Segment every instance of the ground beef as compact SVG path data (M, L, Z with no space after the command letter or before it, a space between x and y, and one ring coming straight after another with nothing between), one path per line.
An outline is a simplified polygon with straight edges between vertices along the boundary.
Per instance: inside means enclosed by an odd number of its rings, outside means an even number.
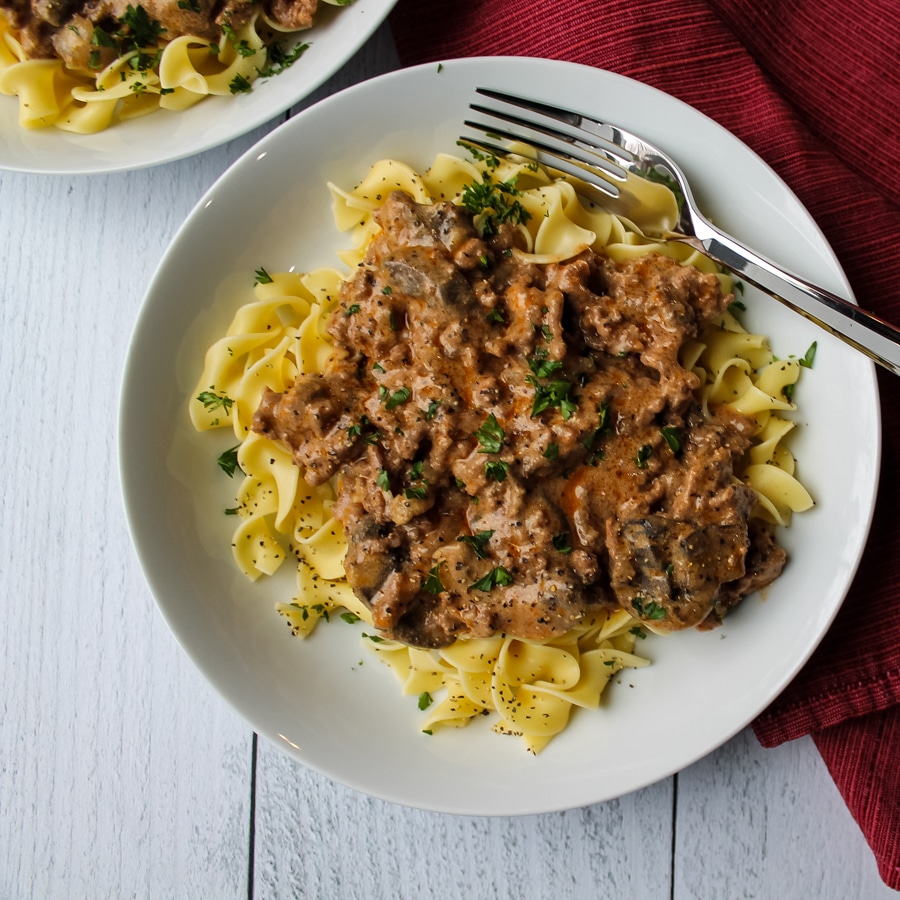
M443 646L462 636L486 636L498 631L533 640L566 632L593 610L619 606L657 628L672 630L717 622L742 596L778 577L785 557L767 529L748 523L755 496L733 476L750 443L754 422L725 408L704 416L696 398L698 379L678 363L679 347L727 306L716 278L656 254L619 264L590 251L563 263L542 266L518 261L511 227L483 240L466 212L447 202L425 207L397 191L376 214L382 229L355 276L345 286L329 327L336 351L326 374L301 376L285 394L265 393L253 428L288 445L311 485L339 475L335 511L349 539L346 576L384 634L424 647Z

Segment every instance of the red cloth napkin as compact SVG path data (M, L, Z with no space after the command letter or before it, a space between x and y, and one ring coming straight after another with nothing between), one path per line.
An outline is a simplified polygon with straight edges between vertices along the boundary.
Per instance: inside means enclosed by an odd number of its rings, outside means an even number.
M648 0L467 0L432 0L425 7L416 0L400 0L390 19L400 58L407 65L481 55L534 56L567 60L614 71L664 90L712 117L749 145L779 173L810 210L840 258L861 305L900 325L900 18L895 0L875 0L855 9L838 0ZM884 424L883 471L873 530L858 576L835 624L807 665L788 688L752 725L766 747L810 733L875 854L883 881L900 891L900 521L895 460L900 459L900 378L880 372Z

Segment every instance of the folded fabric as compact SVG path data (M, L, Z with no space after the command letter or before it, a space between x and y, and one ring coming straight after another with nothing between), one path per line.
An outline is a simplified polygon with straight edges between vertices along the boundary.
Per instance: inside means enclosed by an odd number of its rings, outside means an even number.
M614 71L659 88L699 109L738 136L780 174L810 211L840 258L860 305L900 325L900 69L900 22L894 0L866 3L864 16L836 0L699 0L626 2L622 0L468 0L431 0L426 13L415 0L400 0L390 19L401 62L407 65L471 56L508 55L562 59ZM835 781L875 853L884 882L900 890L900 584L900 506L893 460L900 458L900 379L882 372L880 384L884 422L883 472L872 532L857 578L830 632L798 677L754 723L756 735L765 747L811 733Z

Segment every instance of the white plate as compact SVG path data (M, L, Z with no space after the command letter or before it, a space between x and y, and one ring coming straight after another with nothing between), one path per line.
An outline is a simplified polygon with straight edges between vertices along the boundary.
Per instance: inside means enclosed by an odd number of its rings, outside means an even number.
M594 112L656 141L682 162L708 211L738 237L847 298L851 292L829 247L797 199L757 157L714 122L658 91L613 74L556 61L493 58L453 61L395 72L329 98L280 127L237 162L202 199L173 241L149 289L134 335L122 389L120 454L127 512L140 559L163 615L191 658L217 689L258 731L309 767L363 792L411 806L456 813L513 815L565 809L617 797L676 772L721 745L766 707L799 670L829 626L853 577L867 534L877 483L881 424L872 365L860 355L767 298L749 293L747 324L770 335L777 355L802 355L816 339L819 354L797 390L802 425L794 443L800 474L819 504L782 535L792 561L765 598L752 597L717 631L646 640L642 647L655 664L619 675L598 712L578 711L569 729L536 758L527 754L518 739L492 735L485 719L457 732L421 735L415 698L401 696L392 673L365 654L356 631L339 620L323 626L306 643L298 642L272 608L293 583L248 584L229 561L231 521L221 513L232 501L233 484L217 470L214 457L232 441L193 434L185 411L207 344L220 335L252 284L254 269L305 269L337 262L333 252L347 240L332 229L327 180L353 186L377 158L391 156L424 168L438 150L452 150L476 84L509 90Z
M230 97L209 97L185 112L162 111L137 119L123 122L95 135L75 135L53 128L26 130L18 125L18 98L0 95L0 169L31 173L56 174L94 174L137 169L183 158L211 148L243 135L300 102L334 74L371 36L394 6L397 0L356 0L346 8L321 3L314 26L299 37L310 45L298 61L282 74L255 83L252 91Z

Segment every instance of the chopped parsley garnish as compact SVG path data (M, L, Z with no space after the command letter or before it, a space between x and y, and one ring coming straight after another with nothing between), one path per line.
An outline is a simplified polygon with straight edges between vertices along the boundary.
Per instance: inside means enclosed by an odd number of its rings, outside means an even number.
M213 412L218 409L222 409L225 415L230 414L234 401L224 393L220 395L211 390L201 392L196 399L203 404L204 408L209 412Z
M498 586L507 586L512 583L513 579L507 570L503 566L498 566L491 570L487 575L470 585L470 589L474 589L484 591L489 591Z
M543 453L543 457L549 460L554 460L558 458L559 454L559 445L555 442L550 442L547 446Z
M442 583L440 578L439 571L444 562L440 562L431 568L423 584L423 590L434 595L444 592L446 589Z
M113 49L117 49L117 44L115 38L99 25L95 25L93 31L91 42L93 46L102 47Z
M556 535L552 539L552 544L557 551L563 554L567 554L572 552L572 548L568 533L561 533Z
M521 224L530 219L530 214L516 198L521 193L516 188L514 178L504 182L493 182L488 171L482 173L483 180L465 186L461 195L462 205L478 218L478 225L482 236L496 233L502 223Z
M240 469L238 458L238 452L240 445L238 444L220 454L216 461L218 465L229 477L233 477L236 469Z
M644 611L647 618L654 620L660 620L666 618L666 613L664 608L653 601L650 601L645 607Z
M287 51L277 42L267 48L266 66L258 70L260 77L267 78L280 74L296 62L310 46L308 43L298 43L291 50Z
M487 544L494 532L493 530L485 530L477 532L475 535L460 535L456 540L465 544L471 547L479 560L486 558L486 549Z
M529 367L534 375L539 378L547 378L555 372L563 367L562 361L557 360L546 359L546 351L534 354L535 356L527 360Z
M266 284L273 283L273 279L263 266L255 270L255 274L254 284Z
M301 605L293 601L289 606L293 609L297 610L300 613L302 621L307 621L309 618L309 607L305 605Z
M647 636L643 629L639 626L635 626L629 630L629 633L640 639L646 639Z
M665 426L660 429L662 435L672 452L677 455L680 451L682 446L682 435L678 428L671 426Z
M347 431L348 435L348 438L352 439L361 436L364 427L370 424L368 417L364 414L363 414L360 419L359 423L348 427Z
M812 368L816 353L817 347L817 342L813 342L802 359L800 359L799 364L806 368Z
M600 434L602 429L598 428L591 431L581 441L582 445L586 450L590 451L593 446L596 439Z
M506 320L502 312L499 308L495 307L488 312L486 317L488 322L505 324Z
M423 485L419 486L407 487L404 492L407 499L425 499L428 494L428 488Z
M379 469L376 479L376 483L378 487L387 492L391 492L390 482L388 473L386 469Z
M178 0L177 7L182 10L197 13L201 13L202 9L198 1L199 0Z
M425 421L432 421L435 417L441 404L441 400L431 400L425 414Z
M129 4L119 22L131 32L128 36L132 46L128 49L135 49L155 44L166 30L157 20L151 18L142 5L133 6Z
M502 444L505 434L502 428L499 424L494 414L490 414L484 424L476 431L475 436L481 446L480 453L499 453L501 449Z
M223 34L228 38L241 57L246 58L254 55L257 51L248 44L247 40L238 40L236 33L231 25L227 22L223 22L221 26Z
M475 147L464 141L457 141L458 145L464 147L476 161L484 162L489 170L493 170L499 167L500 161L497 157L492 154L486 154L482 152Z
M488 480L492 480L501 483L505 480L509 469L509 463L501 460L497 461L488 461L485 466L485 473Z
M535 417L546 410L552 408L560 408L563 419L568 420L577 409L577 404L571 396L573 385L569 381L556 380L547 385L539 384L533 376L527 376L526 380L535 387L535 397L531 415Z
M639 615L643 618L651 620L660 620L666 617L665 609L654 601L645 602L639 596L632 599L632 606Z
M418 698L418 710L425 710L432 704L433 700L430 694L426 691L421 693Z
M341 614L340 617L343 621L349 624L354 624L359 621L360 621L360 617L352 612L348 611Z
M160 53L149 53L139 52L128 60L128 65L133 71L142 72L155 68L160 58ZM122 80L124 81L124 73L122 73Z
M361 308L359 304L354 303L347 308L345 312L345 316L349 317L359 312Z
M292 603L291 606L295 609L299 609L304 623L309 617L309 612L311 609L314 613L318 613L319 617L323 619L327 622L329 621L328 614L328 610L324 603L314 603L310 606L302 606L298 603Z
M605 401L598 410L599 416L598 424L596 428L582 439L582 445L589 455L587 461L589 465L595 465L600 461L604 459L604 455L603 451L594 449L595 444L609 428L610 422L608 414L609 410L609 404Z
M652 455L653 449L652 445L643 445L638 451L637 455L634 460L638 468L643 469L647 469L648 462Z
M412 391L406 387L402 387L388 395L385 391L384 401L385 409L390 411L395 409L402 404L409 400Z
M243 76L237 73L229 85L230 93L235 94L243 92L249 92L252 88L252 84Z
M150 17L142 5L128 5L124 14L115 21L118 27L113 33L98 25L94 26L91 41L92 47L112 49L119 58L134 54L128 61L128 67L135 71L145 71L152 68L158 63L159 53L151 53L143 52L148 48L156 48L159 40L166 31L160 22ZM99 49L90 50L88 63L89 67L95 69L100 67L102 63Z

